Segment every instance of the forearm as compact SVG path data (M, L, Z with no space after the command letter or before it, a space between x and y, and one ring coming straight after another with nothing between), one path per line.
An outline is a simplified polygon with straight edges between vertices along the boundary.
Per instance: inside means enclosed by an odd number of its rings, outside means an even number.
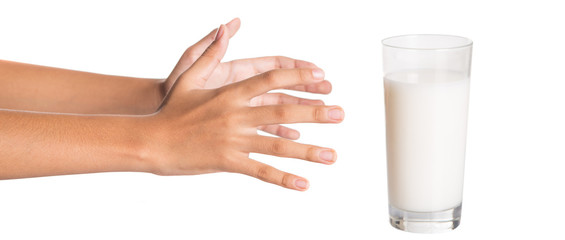
M0 109L7 109L49 112L72 113L135 114L146 114L154 112L158 107L164 97L163 80L159 79L147 79L105 75L41 66L5 61L0 60Z
M131 171L150 172L151 168L144 158L143 133L134 127L136 122L140 121L140 117L108 116L89 116L24 112L4 110L0 110L0 179L8 179L72 174L119 171Z

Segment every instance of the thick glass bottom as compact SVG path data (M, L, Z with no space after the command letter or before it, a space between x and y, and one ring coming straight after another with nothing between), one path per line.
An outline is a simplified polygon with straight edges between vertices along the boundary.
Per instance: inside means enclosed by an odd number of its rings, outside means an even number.
M462 204L454 208L442 211L434 212L415 212L407 211L396 208L389 204L389 208L390 222L392 226L400 230L416 233L437 233L450 231L458 227L460 223Z

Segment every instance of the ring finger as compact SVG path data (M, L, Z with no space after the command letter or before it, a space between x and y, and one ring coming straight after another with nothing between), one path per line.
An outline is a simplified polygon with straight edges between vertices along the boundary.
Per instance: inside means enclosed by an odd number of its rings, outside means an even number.
M324 102L321 100L315 100L297 97L289 95L282 93L268 93L255 97L250 100L250 106L278 105L285 104L311 105L324 105Z
M281 125L275 124L271 125L267 125L259 126L258 129L264 132L284 138L294 140L298 139L300 136L300 132L294 129L286 127Z
M300 98L285 94L281 93L268 93L261 95L254 98L250 101L250 106L272 105L289 104L314 105L324 105L324 102L320 100L315 100ZM271 125L267 125L259 126L258 129L271 134L281 137L289 139L295 140L299 138L300 134L297 130L280 125L276 124Z
M334 150L328 148L324 148L312 145L303 144L281 138L270 137L255 135L249 142L250 144L246 150L250 152L253 152L281 157L301 159L313 162L328 164L332 164L336 161L337 156Z

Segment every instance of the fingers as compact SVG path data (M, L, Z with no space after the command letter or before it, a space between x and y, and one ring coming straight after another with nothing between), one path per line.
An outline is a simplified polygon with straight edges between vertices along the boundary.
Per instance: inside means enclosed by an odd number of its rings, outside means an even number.
M241 22L239 18L235 18L226 24L227 29L228 27L229 36L230 38L234 36L240 28Z
M183 59L189 60L189 64L190 64L194 63L202 54L210 44L214 41L218 28L215 28L199 41L193 45L188 48L185 52Z
M241 168L236 171L258 179L287 188L300 191L304 191L308 189L309 185L308 181L301 177L288 173L284 172L266 164L250 159L244 163L246 164L240 164Z
M206 82L225 54L229 40L229 31L225 25L221 25L216 34L215 39L198 59L192 65L188 70L181 75L178 85L182 89L186 89L203 88Z
M274 105L287 104L313 105L324 105L324 102L320 100L314 100L296 97L289 95L281 93L268 93L261 95L251 99L250 104L252 106Z
M249 73L253 75L246 76L246 78L262 73L276 69L281 69L304 68L318 68L315 64L306 61L295 59L290 58L282 56L271 56L267 57L263 57L247 59L234 60L232 63L248 69L254 70Z
M170 89L172 85L184 71L185 71L200 57L210 44L214 41L218 28L215 28L210 32L203 38L193 45L188 48L184 53L167 79L166 84L166 89ZM240 22L239 18L235 18L226 24L227 29L230 34L230 38L235 35L238 30L240 26Z
M324 94L329 94L332 90L332 86L330 82L326 80L323 81L318 83L303 85L301 85L293 86L286 89L292 90L306 92Z
M177 63L175 67L168 78L167 78L170 84L174 83L181 74L197 60L204 51L214 40L216 33L218 29L214 29L203 38L195 44L188 48L184 53L181 58Z
M323 70L316 68L312 69L308 68L301 68L299 69L279 69L266 72L243 81L225 86L226 89L232 89L236 95L241 95L250 99L265 93L271 90L287 88L292 86L309 84L313 83L322 82L324 78L324 74Z
M342 108L338 106L320 106L298 105L273 105L271 106L262 106L250 108L246 113L246 122L255 126L275 124L294 123L340 123L344 118L344 112Z
M251 59L235 60L238 61L242 61L246 62L251 65L254 70L253 75L245 76L240 79L245 79L253 76L259 74L276 69L308 68L318 68L314 63L282 56L275 56L271 57L264 57ZM322 81L322 82L305 85L300 85L287 88L287 89L306 92L314 93L329 94L332 89L332 84L328 81Z
M191 63L195 62L199 58L215 39L218 28L214 29L207 35L199 41L187 49L185 53L189 59L192 59ZM229 38L233 37L240 28L240 22L239 18L236 18L225 24L229 34Z
M328 164L332 164L337 160L337 156L334 150L317 146L298 143L287 139L254 135L256 136L251 137L247 151L276 156L281 157L301 159L313 162Z
M251 107L252 106L277 105L286 104L316 105L324 105L324 102L320 100L315 100L300 98L285 94L281 93L267 93L260 96L253 98L250 102ZM269 125L259 126L258 129L271 134L281 137L294 140L298 139L300 135L299 131L280 125L276 124L274 125Z
M234 68L236 72L229 81L234 82L249 78L262 73L277 69L311 68L318 68L316 65L310 62L290 58L282 56L271 56L269 57L263 57L247 59L240 59L229 62L231 67ZM315 93L327 94L331 92L332 87L329 81L323 81L323 82L306 85L299 85L287 89L294 90Z
M268 57L263 57L247 59L240 59L229 62L232 68L236 68L237 74L234 75L230 82L235 82L252 77L259 74L273 70L278 69L310 68L318 68L315 64L306 61L280 56L272 56ZM331 92L332 87L329 81L322 81L322 82L306 85L300 85L287 88L293 90L315 93L327 94Z
M284 138L293 140L297 140L300 136L300 134L297 130L280 125L267 125L259 126L258 129L268 133L271 134Z

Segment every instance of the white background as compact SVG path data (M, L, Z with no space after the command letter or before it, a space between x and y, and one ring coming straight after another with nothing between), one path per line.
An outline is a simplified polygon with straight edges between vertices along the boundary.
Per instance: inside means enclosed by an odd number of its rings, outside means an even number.
M296 125L302 133L301 141L335 148L339 154L338 162L331 167L292 159L281 159L259 155L252 156L284 170L309 178L312 187L305 193L288 190L242 175L224 173L198 176L163 177L139 173L111 173L0 181L0 239L469 239L502 237L563 238L564 194L565 80L563 76L565 41L563 7L543 1L525 4L520 1L370 1L200 1L146 3L139 1L123 2L97 1L87 4L76 1L0 2L0 58L16 61L110 74L143 77L166 77L184 50L214 28L234 17L241 17L241 30L232 40L225 60L272 55L282 55L312 61L324 69L335 90L331 95L322 97L327 103L341 105L346 111L346 119L341 125ZM396 230L389 226L387 208L385 135L380 39L406 33L436 33L460 35L474 40L464 204L461 226L453 232L436 235L417 235Z

